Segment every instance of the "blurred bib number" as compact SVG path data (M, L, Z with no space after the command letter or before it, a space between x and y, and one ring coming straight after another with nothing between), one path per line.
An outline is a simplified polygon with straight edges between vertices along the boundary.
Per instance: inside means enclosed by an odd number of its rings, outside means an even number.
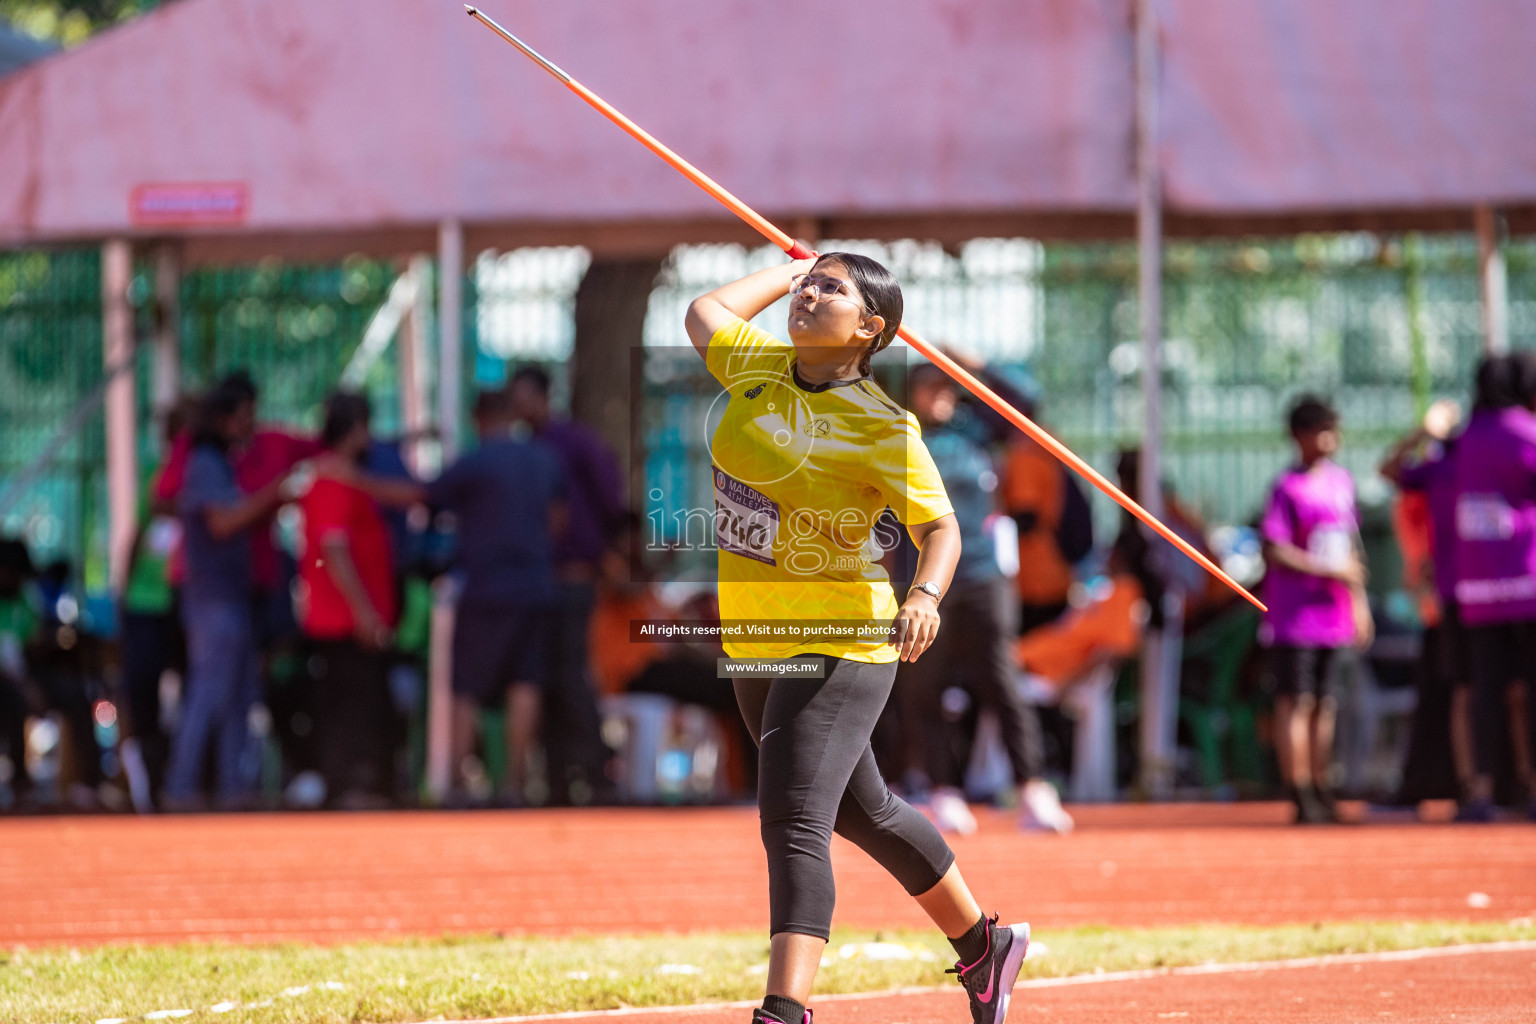
M777 503L751 487L733 478L718 468L713 468L717 542L722 550L772 565L777 565L773 554L781 517Z
M1316 561L1329 570L1341 570L1349 564L1353 553L1353 538L1352 531L1334 526L1318 527L1312 532L1308 544L1308 553Z
M1514 535L1514 511L1501 495L1486 493L1466 493L1457 499L1456 518L1458 536L1463 540L1474 541L1505 541Z

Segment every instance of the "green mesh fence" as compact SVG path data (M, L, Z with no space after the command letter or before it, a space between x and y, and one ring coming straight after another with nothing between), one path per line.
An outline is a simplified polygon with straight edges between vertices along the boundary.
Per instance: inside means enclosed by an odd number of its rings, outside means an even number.
M184 277L181 293L183 385L194 391L237 369L248 370L261 388L260 419L312 430L318 428L320 409L326 394L337 386L370 321L385 300L396 273L388 264L364 260L350 260L334 266L291 266L272 261L254 266L198 270ZM398 380L396 360L387 356L373 362L364 383L375 409L376 429L388 434L398 426Z
M1476 246L1471 236L1382 237L1354 234L1265 241L1173 243L1166 250L1163 396L1166 476L1183 499L1211 523L1244 523L1257 517L1269 482L1291 456L1283 421L1291 401L1306 390L1331 398L1341 411L1347 441L1341 459L1359 481L1377 585L1390 588L1397 572L1386 515L1390 492L1373 470L1386 448L1435 396L1466 398L1482 344ZM1040 387L1039 420L1111 478L1119 450L1140 443L1142 410L1135 248L1127 244L1039 244L1013 240L978 240L953 251L921 243L822 242L821 250L852 249L882 260L898 274L907 299L907 320L932 342L950 343L1033 377ZM645 381L643 513L669 525L683 508L709 508L708 457L699 425L717 388L687 380L690 358L681 315L693 296L782 257L769 247L697 246L676 251L653 294L646 341L679 352L675 370L659 355ZM1517 347L1536 342L1536 243L1521 239L1507 248L1511 339ZM1097 523L1106 534L1114 529L1118 510L1095 494ZM764 312L759 323L783 335L785 303ZM708 557L683 562L707 576ZM902 358L891 356L885 374L899 374Z
M0 516L0 529L25 538L41 561L64 556L81 565L88 588L99 588L105 581L105 503L103 423L100 407L83 406L103 380L99 251L0 253L0 479L2 492L52 447L52 458ZM183 387L194 392L235 368L247 368L262 388L261 419L314 430L323 397L336 383L394 278L392 268L378 262L355 260L332 266L300 267L276 264L194 271L183 279L180 297ZM147 473L158 463L160 446L151 423L150 404L154 282L152 264L140 260L129 293L135 305L136 359L141 468ZM398 421L396 362L381 357L364 380L383 433L394 430ZM80 408L90 409L69 441L57 446L54 440Z
M1380 510L1388 495L1372 469L1386 446L1433 396L1465 396L1481 343L1476 250L1471 236L1380 237L1356 234L1265 241L1173 243L1166 253L1164 400L1167 474L1180 494L1212 522L1244 522L1257 512L1266 484L1289 456L1281 416L1296 393L1311 389L1335 399L1347 434L1343 461L1358 475L1366 505ZM1117 450L1140 437L1141 400L1133 246L1042 244L1021 240L978 240L952 251L927 243L835 243L885 260L904 282L910 321L932 340L947 341L1033 375L1042 390L1041 419L1104 472L1112 470ZM273 263L188 273L181 291L183 381L193 389L236 367L247 367L262 387L262 419L309 429L396 277L391 265L359 259L322 267ZM0 478L8 483L32 461L102 378L98 252L0 253ZM558 367L570 349L564 323L585 257L577 249L514 253L503 281L481 259L466 282L463 380L496 383L508 360L530 359ZM26 536L42 558L63 555L83 561L96 583L104 560L103 445L98 411L0 518L0 528ZM646 381L640 452L648 484L686 501L708 481L696 396L679 387L676 374L662 373ZM657 282L645 328L648 346L683 346L682 310L693 296L781 255L734 246L680 246ZM1536 339L1536 241L1518 240L1508 247L1511 340L1524 346ZM381 434L398 429L396 361L388 355L374 363L366 379ZM157 448L148 425L149 353L143 344L137 361L144 463L152 466ZM132 291L142 338L152 326L153 265L140 262ZM766 312L763 323L781 331L783 310ZM1096 507L1106 529L1116 513L1106 501ZM636 496L643 513L659 508L646 494Z
M83 398L100 384L103 374L100 256L95 250L52 254L33 252L0 256L0 482L0 492L10 492L18 477L49 444ZM0 526L7 534L25 537L40 562L63 556L87 560L97 574L105 552L102 418L99 410L85 418L72 438L57 447L53 460L0 516Z

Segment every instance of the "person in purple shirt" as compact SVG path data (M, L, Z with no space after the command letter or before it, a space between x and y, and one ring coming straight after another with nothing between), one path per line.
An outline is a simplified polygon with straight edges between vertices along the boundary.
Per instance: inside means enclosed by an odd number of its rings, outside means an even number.
M1495 773L1509 716L1511 691L1529 679L1536 662L1536 413L1536 365L1527 353L1512 357L1489 357L1479 368L1478 387L1487 400L1479 404L1459 442L1455 468L1457 581L1455 591L1467 632L1475 744L1475 773L1460 820L1491 821ZM1530 745L1536 741L1536 703L1526 699L1526 734L1513 737L1517 769L1531 799L1530 813L1536 817L1536 779L1531 768Z
M1337 704L1329 679L1342 651L1369 639L1371 628L1364 597L1365 569L1359 537L1353 477L1331 460L1342 441L1337 412L1316 397L1304 396L1297 401L1288 418L1299 461L1280 475L1272 488L1260 528L1267 571L1263 590L1268 609L1260 636L1270 649L1270 676L1276 692L1277 754L1301 824L1335 819L1328 782Z
M558 454L566 481L566 528L554 545L555 594L548 663L551 684L545 695L546 734L552 801L583 803L608 796L605 773L606 751L601 738L601 723L589 670L588 629L596 598L596 583L609 540L623 523L626 511L618 462L603 440L587 426L551 415L548 375L537 367L525 366L515 373L508 385L515 416Z
M1421 494L1428 508L1430 562L1434 598L1430 613L1438 612L1438 622L1427 616L1418 694L1402 791L1438 796L1444 773L1444 752L1448 751L1458 795L1464 797L1471 784L1473 769L1465 634L1455 596L1456 575L1455 462L1462 409L1455 401L1443 400L1432 404L1420 425L1393 446L1378 471L1406 494ZM1479 391L1474 404L1483 405L1487 398Z

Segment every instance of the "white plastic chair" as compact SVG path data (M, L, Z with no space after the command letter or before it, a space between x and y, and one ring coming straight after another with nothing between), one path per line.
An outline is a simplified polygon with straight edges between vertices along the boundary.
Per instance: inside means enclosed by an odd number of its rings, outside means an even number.
M1015 680L1022 699L1035 706L1060 706L1074 721L1073 758L1067 796L1072 802L1107 802L1116 798L1115 708L1113 703L1116 668L1114 662L1102 662L1070 685L1060 686L1028 673L1020 673ZM976 734L966 775L966 789L996 792L1015 782L1002 744L999 724L990 710L978 715Z
M1372 665L1372 657L1408 663L1418 660L1423 641L1416 633L1378 637L1368 656L1362 655L1354 658L1354 684L1345 708L1347 723L1341 731L1347 790L1358 793L1367 792L1373 788L1366 776L1368 765L1375 752L1382 724L1389 718L1410 719L1417 705L1418 689L1412 685L1388 688L1381 685ZM1408 740L1408 728L1400 729L1397 746L1391 763L1395 773L1404 762ZM1399 780L1395 778L1377 779L1375 788L1390 790L1395 788Z
M600 699L603 717L620 719L624 724L624 741L620 747L619 756L624 768L622 777L618 784L621 794L631 799L642 802L654 801L659 794L658 777L659 761L673 713L678 706L676 701L664 695L647 693L608 694Z

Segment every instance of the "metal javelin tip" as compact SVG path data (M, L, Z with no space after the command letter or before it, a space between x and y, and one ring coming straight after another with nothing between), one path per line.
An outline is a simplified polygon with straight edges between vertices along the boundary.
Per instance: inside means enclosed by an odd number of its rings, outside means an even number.
M572 83L571 77L561 69L491 18L471 6L465 5L468 13L539 64L547 71L568 85Z
M466 4L465 7L466 13L473 17L477 13L477 9L475 7Z

